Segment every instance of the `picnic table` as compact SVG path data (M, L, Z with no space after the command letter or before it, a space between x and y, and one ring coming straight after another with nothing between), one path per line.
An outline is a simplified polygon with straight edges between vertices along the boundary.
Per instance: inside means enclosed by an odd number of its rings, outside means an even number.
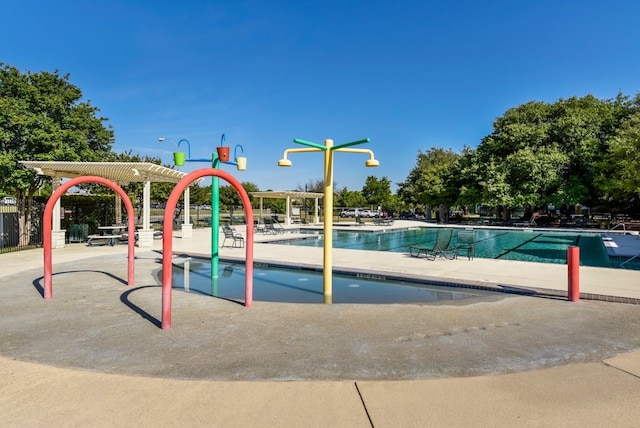
M106 235L110 235L106 232L111 231L112 236L113 235L118 234L127 229L127 225L114 225L110 226L99 226L98 228L99 230L103 230L103 234Z
M89 246L94 246L109 245L113 246L117 243L119 238L122 238L123 235L119 234L105 234L101 235L89 235L87 243Z
M99 226L98 229L103 231L103 235L89 235L87 243L90 246L94 246L109 245L113 246L117 244L119 240L125 236L127 236L122 233L127 229L128 225L115 224L117 225L105 226Z

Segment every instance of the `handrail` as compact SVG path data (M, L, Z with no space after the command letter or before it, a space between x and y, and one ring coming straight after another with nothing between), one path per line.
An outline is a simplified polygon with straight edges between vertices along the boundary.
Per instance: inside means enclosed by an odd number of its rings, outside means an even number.
M284 226L276 219L278 218L272 217L272 224L279 226L280 229L284 230Z
M635 259L640 258L640 253L636 255L627 260L618 266L619 268L624 266L626 264Z
M625 231L626 231L625 223L623 222L619 222L621 223L618 223L612 227L611 227L606 231L609 232L615 230L618 226L622 226L622 230Z

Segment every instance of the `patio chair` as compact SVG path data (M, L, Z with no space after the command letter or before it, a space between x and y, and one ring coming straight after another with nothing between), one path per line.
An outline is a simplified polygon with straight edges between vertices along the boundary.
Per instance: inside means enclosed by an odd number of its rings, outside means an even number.
M234 229L227 224L223 224L224 239L222 245L224 247L227 239L232 239L232 247L236 247L240 248L244 247L244 237Z
M411 256L418 257L423 253L428 260L435 260L437 257L442 256L450 260L455 258L455 253L450 246L453 232L452 229L438 229L435 241L432 246L424 246L414 245L409 247Z
M258 220L254 220L254 232L259 233L264 233L265 225L260 219L256 219Z
M474 229L465 229L458 231L456 243L454 247L454 254L457 258L458 253L461 251L466 251L467 253L468 260L472 260L475 255L475 246Z
M271 219L264 219L264 225L261 230L262 233L265 234L275 234L277 233L271 221Z

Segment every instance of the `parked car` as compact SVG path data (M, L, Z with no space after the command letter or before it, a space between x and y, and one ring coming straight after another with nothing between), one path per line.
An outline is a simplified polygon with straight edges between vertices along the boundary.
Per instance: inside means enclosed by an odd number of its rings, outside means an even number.
M356 217L369 218L374 218L379 216L378 212L373 210L365 209L355 208L353 209L347 209L341 212L340 216L344 218L352 218Z
M357 210L355 209L348 209L346 210L345 210L340 213L340 217L345 218L352 217L356 217Z
M359 211L359 216L367 218L375 218L379 217L379 215L377 211L375 211L367 209L364 209Z

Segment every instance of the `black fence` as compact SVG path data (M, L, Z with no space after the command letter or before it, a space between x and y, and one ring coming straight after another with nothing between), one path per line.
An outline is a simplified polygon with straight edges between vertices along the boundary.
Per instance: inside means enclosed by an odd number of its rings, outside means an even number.
M13 203L7 203L0 200L0 253L20 250L38 247L42 246L42 216L45 204L38 201L34 201L31 211L32 211L31 222L26 222L24 209L11 198Z

